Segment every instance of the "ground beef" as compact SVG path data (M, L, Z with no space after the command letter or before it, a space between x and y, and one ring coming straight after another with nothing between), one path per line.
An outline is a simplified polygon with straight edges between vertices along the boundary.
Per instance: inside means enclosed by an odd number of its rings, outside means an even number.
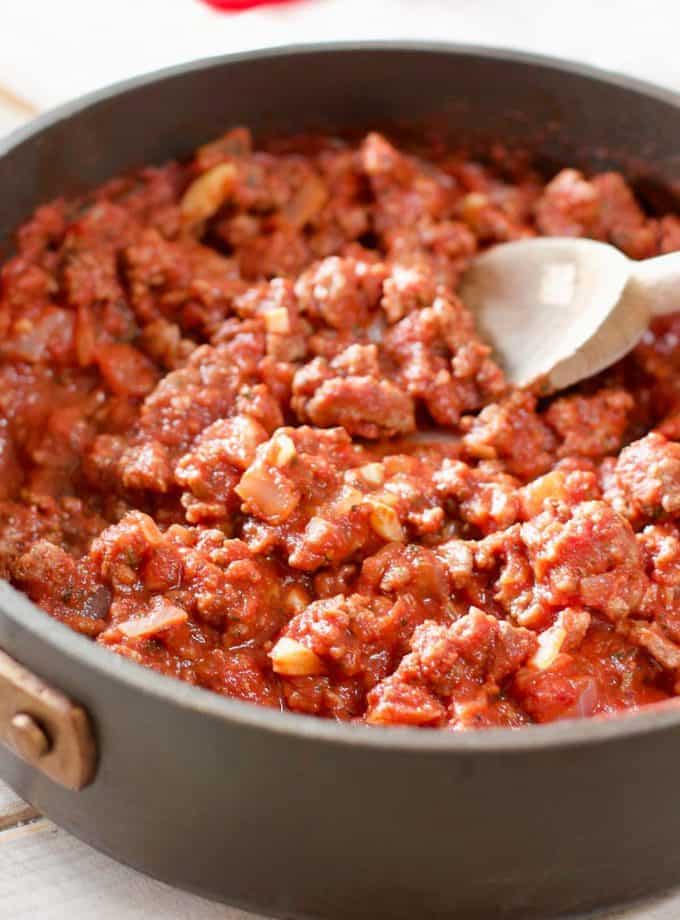
M611 242L635 259L680 249L680 217L648 215L621 174L588 175L568 167L546 180L519 158L494 150L479 162L440 144L416 155L375 132L356 143L323 136L276 142L257 150L247 129L238 128L198 149L191 159L112 180L83 199L41 206L18 232L16 253L0 267L0 572L55 618L123 657L182 680L252 703L346 721L468 730L605 714L674 698L680 689L680 314L656 319L634 352L606 373L551 399L509 388L455 288L473 254L498 242L544 234L582 236Z
M651 522L660 518L672 518L680 512L680 444L669 440L661 434L654 432L632 443L623 449L615 462L607 465L605 469L605 496L614 507L634 523Z

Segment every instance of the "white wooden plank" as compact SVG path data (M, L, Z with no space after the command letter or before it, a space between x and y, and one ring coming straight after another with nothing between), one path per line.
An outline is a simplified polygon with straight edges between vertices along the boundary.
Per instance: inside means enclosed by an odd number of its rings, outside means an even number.
M96 916L97 920L167 920L172 917L192 920L256 920L252 914L224 906L169 887L121 865L81 843L45 819L0 834L0 912L2 916L16 920L71 920L75 917Z
M2 105L2 101L0 98L0 137L8 133L23 123L26 119L7 107Z
M599 912L592 916L592 920L676 920L680 915L680 895L679 891L672 891L627 908L620 908L609 911Z
M18 98L4 86L0 85L0 136L9 132L35 115L36 111L33 107Z
M0 780L0 818L5 817L24 807L25 803L21 800L11 788Z
M39 817L39 812L34 808L26 803L15 794L10 788L0 781L0 833L1 833L20 824L33 820Z

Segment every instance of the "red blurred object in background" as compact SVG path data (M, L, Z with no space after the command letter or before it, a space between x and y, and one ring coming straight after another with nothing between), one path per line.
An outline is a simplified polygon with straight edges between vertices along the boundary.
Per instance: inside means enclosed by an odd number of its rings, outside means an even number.
M291 2L291 0L203 0L203 2L216 9L223 11L241 11L258 6L271 5L278 5Z

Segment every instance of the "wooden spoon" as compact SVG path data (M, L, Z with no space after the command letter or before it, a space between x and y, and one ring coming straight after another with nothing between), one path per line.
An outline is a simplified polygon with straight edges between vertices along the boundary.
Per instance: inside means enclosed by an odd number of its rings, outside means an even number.
M463 301L474 314L481 337L491 345L510 382L523 387L542 380L542 392L550 392L567 387L610 366L636 344L654 316L680 311L680 252L635 262L611 245L590 240L559 237L524 240L496 246L475 259L463 277L460 291Z

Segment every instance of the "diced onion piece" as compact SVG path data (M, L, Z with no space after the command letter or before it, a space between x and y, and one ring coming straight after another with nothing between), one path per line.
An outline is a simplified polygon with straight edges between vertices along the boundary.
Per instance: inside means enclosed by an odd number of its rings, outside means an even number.
M230 163L221 163L208 170L192 182L184 194L180 204L180 212L183 220L186 224L193 225L199 224L215 214L231 194L236 184L236 167Z
M327 198L327 193L325 185L317 176L311 175L282 209L283 216L293 227L301 228L322 208Z
M301 585L294 585L286 594L284 600L284 604L287 610L295 614L302 612L312 601L307 591Z
M518 611L515 616L515 620L517 625L533 629L539 629L544 619L544 610L540 603L530 603L526 609Z
M465 443L466 449L469 454L477 459L490 460L497 458L497 451L492 445L488 444L481 440L477 440L472 436L468 436Z
M111 581L118 585L132 585L136 583L138 577L135 569L123 562L116 562L111 568Z
M564 500L566 496L565 489L565 474L561 471L555 470L538 478L524 487L520 492L525 517L529 519L536 516L541 512L546 501L550 499Z
M377 502L390 507L394 507L398 505L400 501L400 496L397 491L392 491L390 487L398 488L398 485L392 484L388 484L388 487L372 495L368 496L368 500Z
M313 516L309 521L305 529L304 536L304 542L312 546L319 546L327 539L331 538L336 529L332 523L318 516Z
M561 651L563 645L567 636L567 632L559 619L555 624L538 636L538 647L528 662L530 666L539 670L546 670L551 666Z
M208 165L232 157L236 158L248 156L252 150L252 140L249 130L238 126L220 137L198 148L196 152L196 162Z
M222 447L225 457L236 467L241 470L246 470L255 460L257 447L268 439L267 432L257 420L248 415L236 415L226 423L222 440Z
M396 512L393 508L381 501L370 501L371 509L369 517L370 523L374 531L381 537L389 542L404 542L405 538L405 534Z
M436 551L438 558L442 560L446 567L448 576L452 584L457 587L462 587L470 577L473 571L474 565L472 549L468 543L460 539L454 538L438 546Z
M384 465L376 461L361 466L358 471L365 482L370 485L375 486L379 486L383 484L385 475Z
M290 331L290 321L288 312L283 306L266 311L263 315L265 325L267 332L275 334L288 334Z
M160 602L154 611L139 618L127 620L116 625L117 630L128 638L144 638L178 625L185 623L188 619L188 614L181 608L166 602Z
M462 701L453 700L453 711L457 720L462 721L471 721L481 714L485 713L489 706L489 696L486 690L482 689L474 696L469 699Z
M141 513L136 516L140 528L148 543L152 546L158 546L162 542L163 536L154 519L147 514Z
M334 514L344 515L350 513L356 507L362 504L364 500L364 494L353 487L345 485L332 503L331 509Z
M486 195L478 192L472 192L465 195L459 203L459 210L460 216L464 222L474 230L478 225L481 214L489 205L489 201Z
M285 676L298 677L322 674L323 670L321 659L312 651L297 641L283 636L277 642L269 654L274 672Z
M627 635L632 641L646 649L654 659L665 668L676 671L680 671L680 647L660 631L656 624L648 625L644 623L632 621L628 627Z
M295 458L297 452L293 441L290 436L284 433L279 433L274 435L271 445L271 452L270 454L272 463L277 467L283 467Z
M96 330L91 311L81 306L76 310L75 333L75 346L77 359L80 366L85 367L90 365L94 362L96 350Z
M281 523L288 519L295 509L300 500L300 496L296 489L286 480L282 476L278 479L273 476L272 472L254 464L245 473L234 490L245 503L248 511L262 518L270 523Z

